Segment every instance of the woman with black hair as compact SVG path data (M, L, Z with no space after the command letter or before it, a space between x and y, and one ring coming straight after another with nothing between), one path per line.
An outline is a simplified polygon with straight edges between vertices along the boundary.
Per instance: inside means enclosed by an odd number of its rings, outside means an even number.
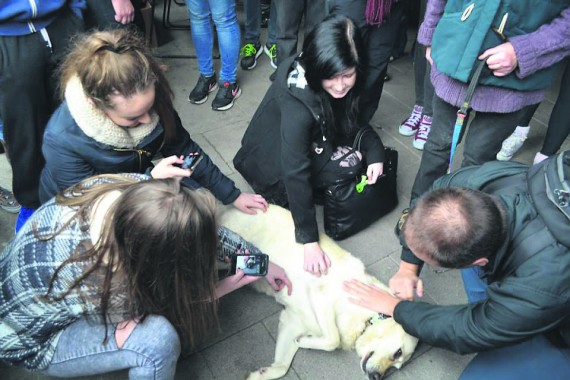
M318 245L318 230L315 215L315 195L326 186L355 175L365 162L368 184L374 184L383 171L384 149L377 133L366 133L361 142L361 151L351 154L348 147L352 145L358 130L358 102L365 78L363 69L366 65L361 37L357 27L350 19L342 16L332 16L324 20L306 36L301 53L282 62L278 67L276 78L253 117L242 141L242 146L233 161L236 168L256 191L264 196L268 202L288 207L293 214L296 241L305 246L305 270L319 276L326 273L331 261Z

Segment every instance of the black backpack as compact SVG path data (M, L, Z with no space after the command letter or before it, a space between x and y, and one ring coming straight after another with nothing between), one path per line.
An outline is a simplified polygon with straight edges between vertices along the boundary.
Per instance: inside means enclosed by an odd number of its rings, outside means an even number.
M548 223L552 218L553 208L548 206L552 204L563 213L570 224L570 150L567 150L540 164L535 165L528 170L508 177L502 177L489 183L481 190L486 193L495 195L519 193L529 193L534 201L539 216L528 223L510 242L509 250L516 250L523 253L512 258L506 264L505 274L510 274L524 262L545 248L557 242L548 227Z

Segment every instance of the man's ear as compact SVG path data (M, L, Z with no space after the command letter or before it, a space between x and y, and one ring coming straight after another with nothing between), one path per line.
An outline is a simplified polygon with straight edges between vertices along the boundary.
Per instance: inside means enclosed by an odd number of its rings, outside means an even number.
M489 261L488 258L480 258L478 259L477 259L470 265L474 266L478 266L483 267L487 265Z

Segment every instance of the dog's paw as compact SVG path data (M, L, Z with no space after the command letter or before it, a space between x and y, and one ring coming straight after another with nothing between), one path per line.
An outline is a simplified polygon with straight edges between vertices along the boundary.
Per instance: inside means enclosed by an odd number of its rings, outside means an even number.
M266 374L268 369L267 367L262 367L264 368L261 368L256 371L250 373L246 380L260 380L265 379L264 375Z

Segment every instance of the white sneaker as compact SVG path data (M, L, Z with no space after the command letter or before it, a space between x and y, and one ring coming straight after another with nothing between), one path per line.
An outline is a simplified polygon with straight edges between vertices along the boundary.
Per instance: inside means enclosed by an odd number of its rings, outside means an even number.
M415 105L411 114L408 118L403 121L399 127L399 134L406 136L411 136L417 133L419 125L421 121L423 108L422 106Z
M503 141L501 150L496 155L497 160L502 161L509 161L513 156L522 146L524 142L527 138L527 136L514 133L507 138Z
M418 130L414 138L413 143L414 148L419 150L423 150L424 146L427 141L429 133L431 128L432 118L431 116L424 115L422 118L418 128Z

